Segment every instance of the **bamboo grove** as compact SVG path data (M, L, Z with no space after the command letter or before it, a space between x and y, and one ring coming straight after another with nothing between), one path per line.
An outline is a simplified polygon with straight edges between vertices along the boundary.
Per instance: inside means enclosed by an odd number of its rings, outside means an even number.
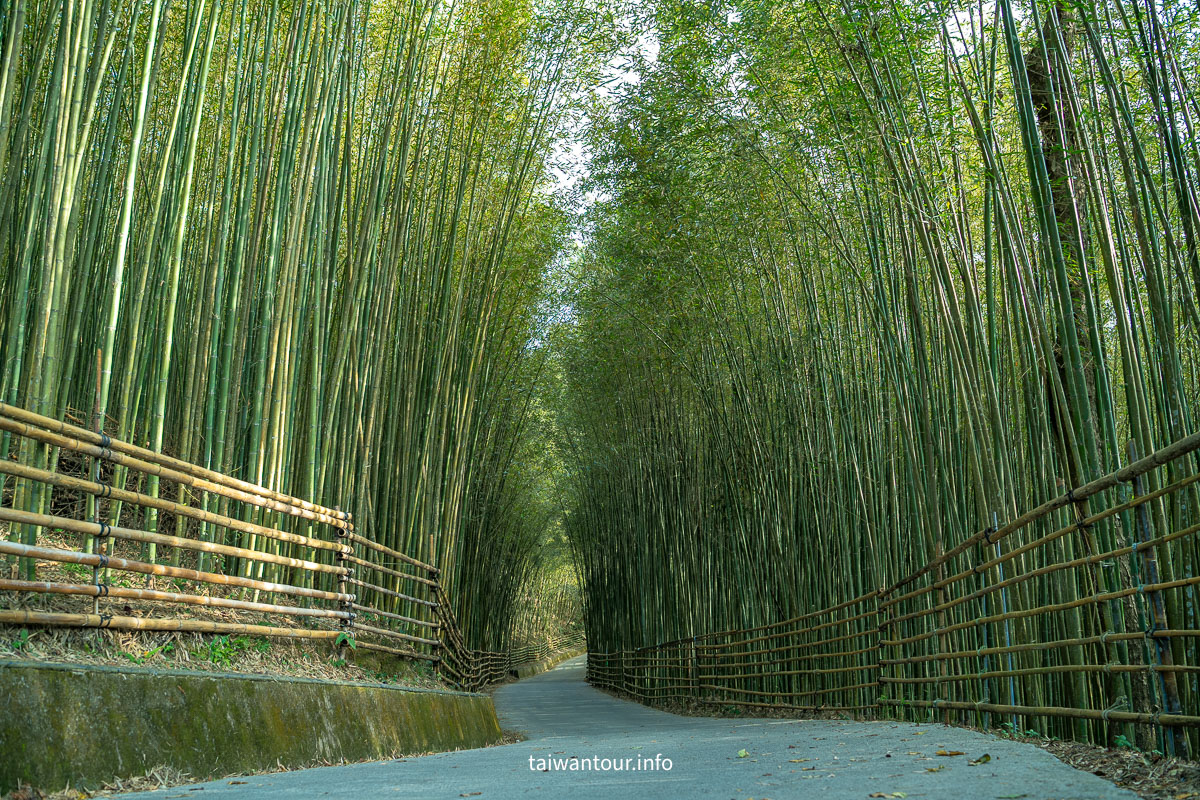
M1089 708L1154 702L1142 668L1153 663L1148 626L1196 632L1197 536L1197 457L1193 451L1050 510L1019 530L1010 520L1195 433L1200 401L1200 10L1186 0L653 0L342 0L0 0L0 402L352 515L356 535L438 569L468 650L501 654L571 624L581 602L590 651L608 654L845 609L933 563L948 566L995 528L1014 533L993 555L1028 575L1137 542L1130 496L1149 494L1161 581L1183 581L1159 615L1140 602L1142 576L1117 557L1013 590L1015 613L1064 604L1067 613L1022 617L1020 646L1118 636L1127 674L1070 673L1095 655L1078 646L1060 651L1047 678L1036 655L1014 661L1006 698ZM184 533L213 544L195 565L251 581L264 576L252 560L208 555L276 547L273 564L292 558L287 539L260 541L248 532L298 524L263 508L245 509L3 432L0 447L26 470L5 480L3 502L30 515L54 513L65 497L21 476L54 472L176 503L87 502L85 517L142 531L136 559L177 568L181 552L155 543ZM551 197L553 167L579 131L590 169L578 197ZM1194 634L1170 639L1184 710L1200 707ZM1046 720L1046 732L1109 739L1117 729L1089 721ZM5 535L24 547L39 545L39 528L15 523ZM899 616L935 612L929 586ZM32 581L38 565L24 557L9 568ZM243 523L217 532L208 513ZM1149 747L1148 725L1124 730ZM195 503L201 514L159 513Z
M540 519L525 513L531 501L528 386L541 367L530 349L545 268L565 230L563 215L544 193L550 148L577 82L584 79L603 13L582 3L408 0L5 0L0 6L0 295L3 320L1 394L6 403L79 424L207 468L351 512L361 535L440 567L470 647L506 647L519 597L539 571ZM22 463L54 470L59 451L4 433L3 448ZM14 506L42 512L56 502L40 485L11 478L4 488ZM117 469L110 483L188 504L190 494ZM134 525L151 532L189 523L149 508ZM111 501L99 510L110 522L142 512ZM14 524L8 538L33 545L39 531ZM159 562L179 559L150 543L138 557ZM246 575L254 565L233 559L218 568ZM270 512L251 509L252 522L277 527ZM32 577L33 561L11 566Z
M642 19L649 38L618 101L595 117L589 237L570 266L578 278L561 350L563 451L567 454L568 527L585 584L585 616L591 652L610 653L775 623L833 607L892 584L980 533L1195 432L1200 400L1200 208L1196 199L1200 165L1200 18L1194 4L1159 0L992 2L793 0L700 4L663 0ZM1145 629L1147 611L1134 603L1113 603L1022 622L1024 643ZM1069 574L1026 585L1011 601L1028 608L1133 586L1140 581L1113 558L1096 569L1095 584ZM1136 540L1128 519L1116 517L1012 563L1034 570L1042 557L1063 560L1111 551ZM1069 681L1020 678L1050 706L1115 702L1100 678ZM1194 535L1156 548L1164 580L1196 576L1199 555ZM1194 484L1155 506L1161 530L1183 530L1199 521ZM1168 628L1199 629L1192 587L1166 607ZM1144 492L1197 472L1194 453L1171 464ZM1044 732L1103 738L1103 728L1052 719ZM1194 636L1172 639L1176 664L1198 664ZM1179 689L1195 714L1196 676L1185 673ZM1109 489L1092 509L1128 500L1127 488ZM1071 522L1053 514L1030 538ZM1136 642L1123 657L1142 664L1148 656ZM1028 541L1016 536L996 549L997 557Z

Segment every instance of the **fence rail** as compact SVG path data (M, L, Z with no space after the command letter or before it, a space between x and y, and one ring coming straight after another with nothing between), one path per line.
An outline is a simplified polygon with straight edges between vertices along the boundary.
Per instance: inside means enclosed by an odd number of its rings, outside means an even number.
M714 632L637 649L589 654L588 681L651 703L685 701L708 705L929 718L991 726L993 714L1014 726L1019 715L1046 731L1056 724L1059 735L1110 742L1119 734L1133 741L1145 725L1171 753L1187 754L1189 741L1175 729L1200 727L1200 608L1195 588L1200 582L1200 471L1196 461L1199 433L1138 460L1132 451L1130 465L1050 500L1004 524L993 523L894 583L830 607L755 628Z
M0 520L8 526L0 551L11 563L0 583L0 624L255 635L328 641L338 648L362 649L434 664L444 680L466 689L478 689L505 678L514 666L543 657L560 644L552 640L504 654L471 650L464 641L442 587L439 569L358 533L350 514L223 474L65 422L0 403L0 475L4 481ZM62 607L31 609L21 599L52 595Z

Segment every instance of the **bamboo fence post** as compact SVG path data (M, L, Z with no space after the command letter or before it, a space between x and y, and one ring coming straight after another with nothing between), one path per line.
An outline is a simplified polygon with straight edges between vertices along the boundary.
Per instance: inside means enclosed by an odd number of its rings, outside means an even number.
M946 600L946 592L942 583L945 575L944 548L940 540L936 544L935 557L937 564L934 576L935 593L935 607L944 607ZM946 622L946 613L943 609L935 612L934 618L936 627L938 633L937 640L939 652L947 652L952 649L949 644L949 634L945 632ZM949 665L946 660L941 660L938 667L940 676L944 679L948 676ZM948 699L944 694L949 694L950 688L944 693L942 683L937 683L935 687L936 696L944 700ZM950 725L951 711L947 708L943 713L943 724Z
M1158 666L1168 668L1157 670L1165 713L1177 715L1182 713L1172 651L1169 640L1158 633L1170 627L1161 590L1143 591L1143 584L1159 584L1159 573L1156 546L1146 547L1143 555L1140 548L1154 539L1153 525L1146 504L1140 504L1136 510L1139 541L1134 546L1131 558L1141 562L1133 564L1138 585L1138 593L1145 597L1150 607L1151 626L1146 632L1147 637L1153 644ZM1168 754L1188 758L1187 736L1176 737L1171 729L1163 728ZM1138 473L1132 480L1135 497L1143 494L1142 475ZM1137 449L1135 440L1130 440L1128 446L1131 461L1137 461Z
M1013 660L1011 634L1010 622L1008 618L1009 602L1009 593L1006 585L1000 590L1001 612L1003 616L1004 644L1006 651L1006 660L1008 671L1013 673ZM1015 682L1014 677L1010 674L1008 681L1008 705L1017 705ZM999 530L998 516L997 512L992 511L992 521L991 534L984 535L985 541ZM1005 582L1004 566L1003 562L999 562L997 566L1001 585ZM993 542L994 558L999 559L1001 554L999 540ZM1015 734L1018 727L1018 718L1014 713L1009 720Z
M981 673L978 698L978 702L990 702L990 680L981 676L990 671L990 653L984 653L977 657L976 667ZM989 646L989 626L984 620L978 625L981 642L981 650L987 650ZM986 618L988 614L988 595L984 594L980 597L982 617ZM983 721L984 730L990 730L991 712L984 712ZM979 584L986 583L986 570L979 573ZM986 550L982 551L986 554Z
M690 640L690 657L689 661L690 665L690 692L695 700L699 700L700 695L698 665L697 646L696 648L697 639L694 634Z
M433 638L437 639L438 644L431 646L432 655L438 656L438 660L434 662L434 679L441 679L445 671L444 667L447 650L445 643L445 631L444 616L439 613L441 607L440 602L438 609L432 609L433 613L431 616L437 625L437 635ZM426 571L426 579L432 581L437 588L441 586L437 583L438 574L436 569L429 567ZM435 598L440 600L435 592Z
M101 383L102 351L97 348L97 369L93 419L97 433L104 437L100 387ZM86 552L95 552L104 555L106 525L100 524L99 534L88 537ZM100 497L89 494L87 500L90 520L94 523L100 523L102 519L100 508ZM102 457L97 453L91 457L90 472L93 483L99 483ZM100 588L104 576L102 567L98 565L92 569L92 583ZM99 590L92 600L92 613L100 614L100 594Z
M881 643L884 635L886 609L881 609L880 601L884 593L883 589L879 588L873 594L875 627L873 631L874 640L871 645L874 655L874 669L878 685L874 693L874 701L875 709L872 713L878 717L880 707L879 702L880 694L887 689L884 679L884 651ZM867 658L871 659L871 654L867 653Z
M345 659L348 651L348 643L354 640L354 631L356 615L354 607L354 598L339 601L339 609L348 615L341 620L340 629L346 635L335 638L335 651L338 659ZM348 595L347 582L353 574L354 565L346 561L347 553L340 548L336 553L336 559L344 571L339 573L337 577L337 593L343 595ZM348 532L343 528L338 527L335 535L340 539L344 538ZM335 506L334 511L340 511L339 507Z
M885 600L890 593L889 589L880 589L881 612L878 618L877 645L878 650L880 690L877 694L877 702L880 706L881 715L893 712L882 701L889 698L895 700L900 698L894 696L901 690L901 684L894 682L898 675L898 669L888 669L898 666L898 648L893 645L885 645L892 625L892 610L894 606Z

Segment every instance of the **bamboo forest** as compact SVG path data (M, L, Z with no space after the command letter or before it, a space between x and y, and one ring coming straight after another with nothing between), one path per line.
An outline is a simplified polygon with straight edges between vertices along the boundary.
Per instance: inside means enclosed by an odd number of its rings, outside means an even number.
M441 686L478 691L535 655L586 647L588 683L652 706L717 715L764 714L948 723L1194 758L1200 742L1200 5L1185 0L0 0L0 425L3 636L58 626L313 639L429 664Z

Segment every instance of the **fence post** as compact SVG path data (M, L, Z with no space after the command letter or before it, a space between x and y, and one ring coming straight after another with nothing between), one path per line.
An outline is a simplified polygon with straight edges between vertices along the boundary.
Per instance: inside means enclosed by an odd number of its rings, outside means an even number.
M1007 671L1010 673L1014 672L1013 661L1010 621L1007 617L1009 610L1009 597L1008 586L1003 586L1000 591L1001 612L1005 619L1003 620L1005 656ZM1001 554L998 541L994 543L990 542L990 536L995 534L998 530L998 514L992 511L992 531L988 535L989 543L993 543L993 558L999 558ZM1009 697L1007 702L1011 705L1018 705L1015 690L1015 677L1011 674L1008 677ZM1002 585L1005 580L1003 562L997 564L998 574ZM1018 718L1014 713L1009 719L1014 733L1018 730Z
M880 694L890 691L889 685L884 680L883 648L882 643L884 636L884 613L880 607L880 600L884 593L882 586L873 593L875 626L874 657L874 664L877 686L873 703L876 708L876 717L882 716L882 705L880 701Z
M977 701L983 703L990 702L990 679L980 678L978 690ZM985 621L979 625L979 634L982 641L981 650L988 650L991 644L988 625ZM990 672L990 656L985 652L980 660L977 654L976 669L982 673ZM980 597L981 609L981 617L985 620L988 616L988 595L985 591ZM976 590L983 590L987 584L986 570L982 572L976 571L977 580ZM990 730L991 716L990 712L983 712L983 726L984 730ZM982 549L981 561L986 562L987 558L986 544L987 537L994 528L989 528L984 535L985 544Z
M697 658L696 637L693 635L690 642L690 676L691 692L694 699L698 700L700 696Z
M99 533L89 538L84 552L95 553L103 558L106 554L106 544L108 525L102 520L100 497L89 494L87 500L91 521L99 525ZM93 412L93 420L96 431L101 437L101 448L107 447L107 440L103 428L103 419L100 413L100 392L102 361L102 351L97 349L95 406ZM100 597L107 591L103 585L106 579L105 571L98 563L93 569L93 583L97 588L93 600L93 614L100 614ZM90 477L93 483L100 483L102 457L94 455L91 462Z
M430 596L437 605L433 610L432 616L437 625L435 638L436 644L431 645L431 654L437 657L434 666L433 672L435 680L442 680L445 672L443 666L446 650L445 644L446 630L445 617L442 612L441 599L438 591L440 584L436 570L432 568L426 570L426 577L435 582L434 586L430 592Z
M934 597L935 607L944 607L946 596L945 587L941 584L945 576L945 565L942 560L944 553L944 547L940 539L936 546L936 552L937 566L934 574L935 588ZM938 649L939 654L950 652L949 637L943 630L946 626L946 613L943 609L935 614ZM949 696L953 691L953 683L940 681L935 684L937 697L942 698L944 693ZM938 676L944 679L948 677L949 667L949 660L945 658L938 658ZM951 712L948 707L943 713L943 724L949 725L951 721Z
M346 562L346 554L342 548L336 552L336 558L340 567L346 571L338 574L337 583L337 591L341 594L348 594L347 578L354 567ZM340 626L346 638L353 639L354 612L352 600L340 600L339 607L349 615L341 620ZM335 645L338 658L345 659L346 648L347 644L346 639L340 636ZM346 530L341 527L336 527L336 536L343 544L346 537ZM335 506L334 511L340 511L340 507Z
M1143 583L1156 584L1159 580L1159 574L1156 548L1152 546L1146 547L1143 552L1142 547L1154 539L1154 533L1146 502L1136 506L1138 539L1131 554L1138 593L1146 597L1150 610L1152 622L1146 633L1153 645L1159 667L1168 668L1155 670L1160 678L1159 683L1163 696L1163 707L1167 714L1181 714L1176 673L1171 669L1174 665L1169 639L1157 633L1169 627L1162 595L1158 590L1144 591ZM1187 740L1185 736L1176 737L1170 727L1163 727L1168 754L1188 758ZM1144 494L1141 476L1136 474L1132 479L1135 497ZM1138 459L1136 443L1130 439L1128 446L1131 463Z

